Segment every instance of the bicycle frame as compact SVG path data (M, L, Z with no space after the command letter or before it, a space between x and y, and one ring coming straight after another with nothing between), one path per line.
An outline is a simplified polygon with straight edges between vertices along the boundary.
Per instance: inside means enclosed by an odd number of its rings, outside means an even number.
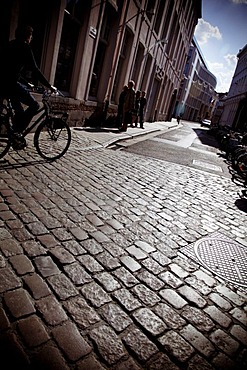
M24 137L30 133L44 118L48 118L50 115L50 108L48 104L47 97L49 98L51 96L43 94L42 101L43 106L41 106L34 116L34 117L38 115L42 112L44 112L32 122L32 120L22 133ZM13 110L12 105L10 99L7 98L7 104L2 104L2 105L6 110L8 115L11 119L12 121L13 117ZM63 112L55 112L58 114L63 114ZM58 91L59 94L63 96L63 94L62 93Z
M23 135L24 137L32 131L43 119L48 117L48 114L45 107L43 106L37 111L36 115L37 115L43 111L43 113L37 118L36 118L34 122L30 124L29 125L23 132Z
M61 158L67 151L71 142L71 133L68 123L67 125L68 113L60 110L53 110L51 105L49 103L49 99L51 95L51 92L45 91L42 97L42 105L33 117L33 119L25 129L22 134L25 138L30 132L34 132L33 142L34 146L41 157L49 161ZM14 150L20 150L24 149L26 145L26 141L21 142L16 144L15 138L13 131L12 125L14 114L10 99L3 99L7 101L5 104L1 104L1 116L3 109L6 113L2 115L7 117L4 123L4 127L6 127L6 133L1 142L0 154L0 158L3 158L7 153L10 147L12 146ZM58 94L63 95L59 91Z

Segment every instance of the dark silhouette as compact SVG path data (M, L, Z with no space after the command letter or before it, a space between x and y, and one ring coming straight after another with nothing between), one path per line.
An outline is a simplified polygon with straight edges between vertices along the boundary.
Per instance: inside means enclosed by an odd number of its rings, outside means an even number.
M144 129L144 125L143 127L144 121L145 110L147 102L145 95L146 97L146 93L147 92L143 91L141 93L140 101L139 112L140 128Z
M136 128L137 126L139 113L140 107L140 101L141 91L137 90L135 96L135 107L133 113L133 122L135 125Z
M39 108L39 104L30 92L30 85L28 89L28 83L22 77L22 72L26 69L33 72L35 78L45 86L55 92L56 88L51 85L41 72L37 65L31 48L29 44L32 40L33 28L25 25L17 28L15 34L15 39L9 42L1 54L0 79L0 94L1 96L10 98L15 114L13 125L13 130L20 134L28 125L33 117L37 112ZM24 109L22 104L25 104L28 108Z
M122 126L121 131L127 131L127 129L128 125L132 125L132 113L135 107L134 105L135 103L135 90L134 88L135 84L133 80L130 80L128 84L128 88L124 101L124 105L123 109L124 113L123 125Z
M122 92L120 93L118 105L117 120L117 127L120 129L122 127L124 114L124 103L128 88L128 86L124 84Z

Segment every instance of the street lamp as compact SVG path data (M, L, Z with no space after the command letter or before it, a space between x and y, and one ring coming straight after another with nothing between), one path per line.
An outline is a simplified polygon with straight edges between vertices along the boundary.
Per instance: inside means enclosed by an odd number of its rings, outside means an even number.
M157 41L148 48L146 53L143 55L143 59L148 55L153 48L157 45L164 43L165 46L168 42L168 40L166 39L162 39Z
M129 22L136 17L142 14L142 16L143 18L145 13L146 14L153 16L155 13L153 9L152 9L148 11L147 11L144 9L139 8L136 14L135 14L127 20L122 24L119 25L119 30L123 27Z

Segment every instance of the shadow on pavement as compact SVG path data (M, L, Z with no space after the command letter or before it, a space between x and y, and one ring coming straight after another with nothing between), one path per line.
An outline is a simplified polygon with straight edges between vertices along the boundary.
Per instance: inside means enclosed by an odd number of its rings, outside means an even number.
M194 130L198 138L201 142L202 144L216 148L220 148L219 144L216 138L211 134L209 130L201 129L200 128L196 129L194 127L193 131Z
M7 160L3 159L4 160L0 160L0 170L3 169L5 170L10 169L14 169L18 168L31 166L39 164L47 163L51 163L52 161L53 160L47 161L43 159L39 160L29 160L26 162L21 162L11 163Z
M75 127L72 129L80 131L93 132L100 132L109 133L109 132L113 133L117 133L121 132L118 128L114 128L100 127Z
M247 199L245 198L239 198L241 199L237 199L235 202L235 204L238 208L240 210L246 213L247 213Z

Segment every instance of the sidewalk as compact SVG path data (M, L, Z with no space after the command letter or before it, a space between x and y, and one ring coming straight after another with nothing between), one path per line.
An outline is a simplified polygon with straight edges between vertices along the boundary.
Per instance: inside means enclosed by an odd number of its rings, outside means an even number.
M124 140L132 139L137 137L146 135L160 131L164 131L177 126L177 120L172 118L171 122L167 121L151 122L144 122L144 130L139 127L128 127L128 130L125 132L121 132L115 128L106 128L102 127L101 129L96 128L84 127L78 127L72 128L73 135L79 139L83 141L83 149L86 150L90 149L94 149L98 147L103 147L105 148L117 142ZM80 150L82 149L80 146Z

